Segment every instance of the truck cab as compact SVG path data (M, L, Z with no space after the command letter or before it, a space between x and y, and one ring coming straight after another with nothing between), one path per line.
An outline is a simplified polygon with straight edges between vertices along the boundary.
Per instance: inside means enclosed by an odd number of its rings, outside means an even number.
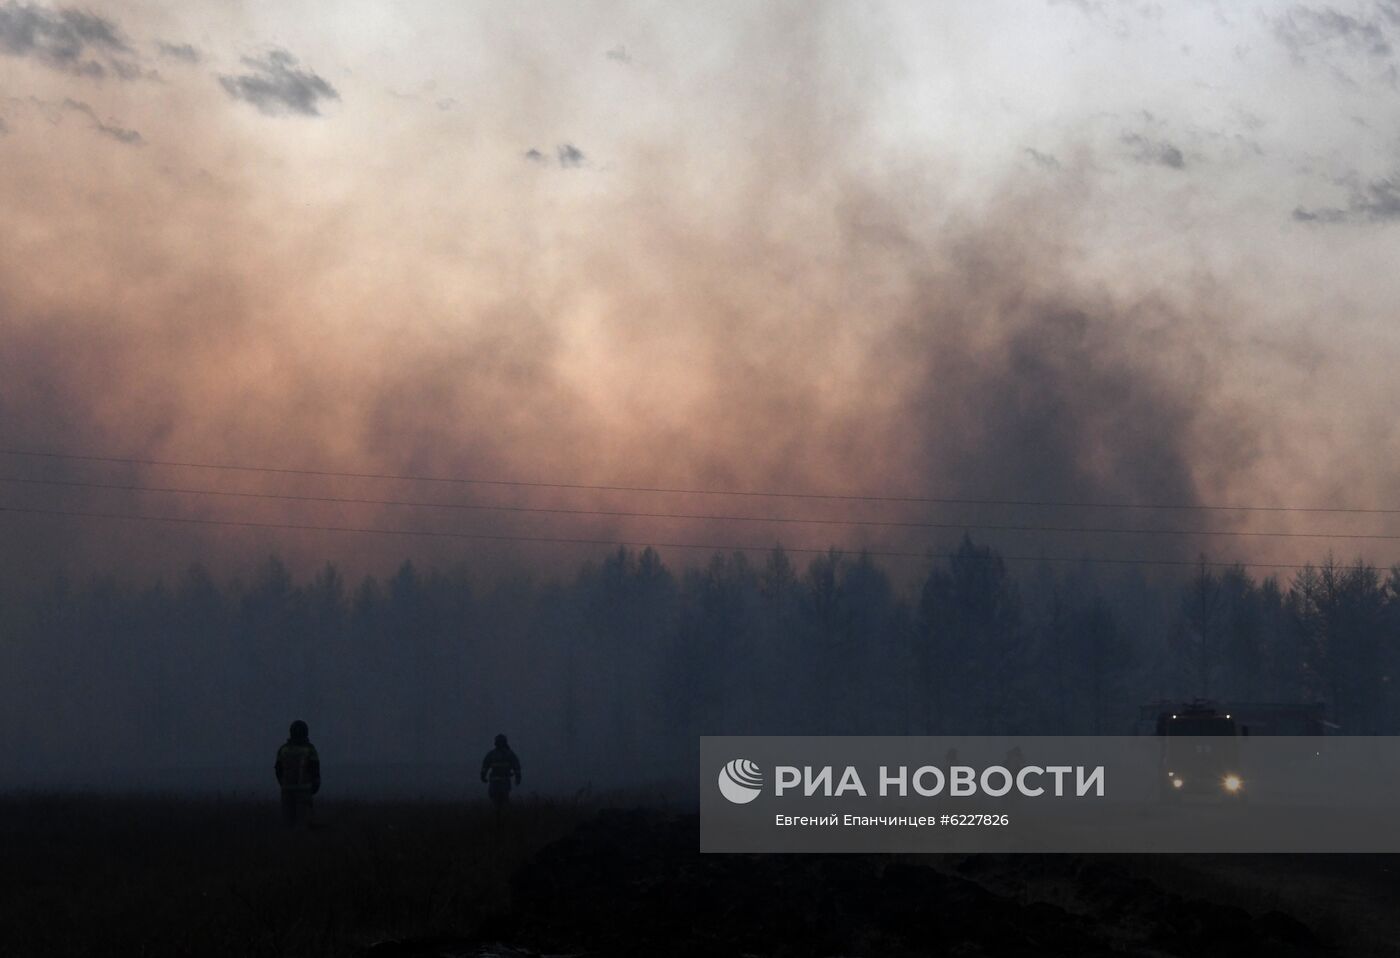
M1161 738L1160 787L1163 799L1176 800L1189 796L1231 799L1243 797L1245 784L1241 767L1239 746L1240 728L1232 714L1208 703L1195 702L1160 712L1156 722L1156 735Z

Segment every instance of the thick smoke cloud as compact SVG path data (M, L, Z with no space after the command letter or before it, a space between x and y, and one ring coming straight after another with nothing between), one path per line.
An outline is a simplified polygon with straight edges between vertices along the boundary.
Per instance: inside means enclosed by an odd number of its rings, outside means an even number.
M1237 496L1267 429L1248 400L1225 387L1241 311L1211 283L1168 289L1134 272L1105 281L1082 257L1100 226L1091 211L1103 189L1092 164L1057 148L1055 177L1006 177L978 204L956 197L925 154L915 162L864 119L894 73L866 38L810 17L796 31L774 13L732 39L735 76L706 77L701 94L672 97L678 115L611 135L593 134L537 61L501 62L499 87L462 103L473 124L471 150L438 150L439 111L357 158L355 171L389 171L373 181L287 172L290 157L339 124L272 125L281 139L259 142L198 94L169 118L139 117L146 150L121 150L114 169L88 169L80 192L45 165L47 144L6 141L23 185L4 197L10 222L65 223L64 235L14 230L0 235L0 446L189 461L572 483L1181 505ZM512 536L924 552L949 549L961 532L898 527L777 525L256 500L0 484L3 501L32 508L303 525L434 530ZM175 572L191 559L241 568L275 550L300 570L333 558L353 571L390 567L409 554L429 564L569 569L591 552L587 547L6 516L5 566ZM128 467L3 457L6 476L262 493L598 510L1062 526L1173 524L1170 517L1069 508L975 509L504 488ZM225 92L264 111L314 115L338 91L280 51L220 80ZM1019 554L1192 557L1210 541L1021 532L982 537ZM589 155L563 145L537 159L572 167L568 176L537 176L521 159L521 145L561 143L578 128ZM187 153L136 167L159 144L197 144ZM667 562L690 562L697 553L670 549Z

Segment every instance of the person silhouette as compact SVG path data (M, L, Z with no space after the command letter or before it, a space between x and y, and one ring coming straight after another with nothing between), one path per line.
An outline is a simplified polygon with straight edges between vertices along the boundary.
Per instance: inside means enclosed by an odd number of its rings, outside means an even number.
M484 756L481 768L481 781L488 784L488 795L492 803L499 809L508 803L513 780L514 785L519 786L521 779L521 767L519 759L510 747L505 734L498 734L494 741L494 748Z
M316 747L309 741L309 730L305 721L297 720L291 723L288 740L278 749L274 769L281 792L281 802L283 821L287 826L310 825L312 808L312 796L318 792L321 784L320 763Z

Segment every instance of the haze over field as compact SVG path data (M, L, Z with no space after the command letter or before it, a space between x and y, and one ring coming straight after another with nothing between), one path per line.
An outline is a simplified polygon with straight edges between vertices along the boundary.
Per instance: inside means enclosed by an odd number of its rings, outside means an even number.
M1137 503L1360 506L1400 505L1395 424L1400 180L1397 4L1049 3L624 5L620 4L122 3L70 8L10 2L0 5L0 336L0 448L184 461L587 484ZM1377 532L1377 516L1183 513L807 501L408 483L127 466L2 455L3 477L230 491L598 510L1009 524ZM4 483L0 503L19 508L545 537L938 551L959 531L443 510ZM353 569L387 570L407 555L442 563L483 556L568 566L598 549L5 514L0 519L6 567L177 571L193 558L246 562L276 550L301 567L333 558ZM983 538L1023 554L1305 561L1329 548L1389 565L1400 553L1389 541L1241 539L982 530Z

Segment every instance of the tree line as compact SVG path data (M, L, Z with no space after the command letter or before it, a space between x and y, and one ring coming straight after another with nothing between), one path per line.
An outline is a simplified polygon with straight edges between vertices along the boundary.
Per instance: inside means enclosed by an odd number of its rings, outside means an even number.
M300 579L274 556L247 578L221 580L199 565L174 580L136 586L110 577L58 578L38 593L0 592L0 717L8 731L5 760L14 769L255 765L293 717L306 718L329 754L367 765L451 766L478 761L492 734L505 729L544 774L536 781L626 781L691 775L697 737L703 734L1131 734L1139 705L1161 699L1321 702L1344 734L1394 734L1400 727L1400 703L1392 691L1400 646L1400 572L1325 559L1283 581L1201 563L1188 575L1170 578L1085 565L1008 565L994 549L965 538L952 555L905 582L867 555L822 554L800 564L779 548L759 558L721 553L694 567L670 568L654 550L620 549L562 579L507 572L489 582L404 562L393 575L349 582L333 565Z

